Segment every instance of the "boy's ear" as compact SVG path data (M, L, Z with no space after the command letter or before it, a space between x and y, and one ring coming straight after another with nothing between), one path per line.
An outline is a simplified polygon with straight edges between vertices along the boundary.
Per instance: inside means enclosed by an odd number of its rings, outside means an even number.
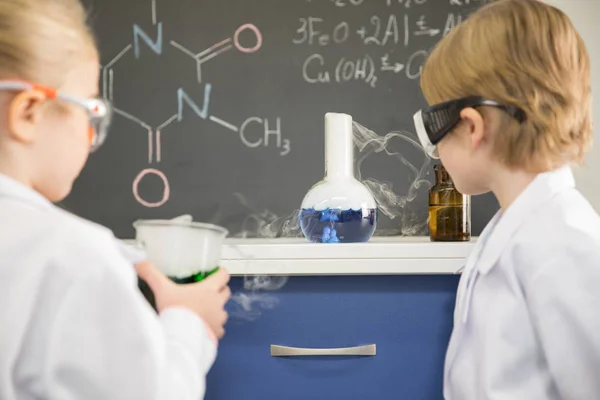
M460 115L462 122L464 125L473 149L480 147L484 139L484 122L483 117L476 109L472 108L466 108L461 111Z
M9 110L8 121L8 131L10 136L17 141L24 143L30 143L35 140L36 130L36 125L42 117L41 111L41 107L46 99L45 95L36 91L24 91L16 95L11 102Z

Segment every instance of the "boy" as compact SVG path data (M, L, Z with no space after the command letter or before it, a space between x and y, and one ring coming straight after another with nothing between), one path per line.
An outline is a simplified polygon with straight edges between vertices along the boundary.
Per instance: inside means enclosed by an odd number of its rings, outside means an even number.
M576 188L569 164L582 161L592 139L591 114L590 63L584 43L566 15L558 9L536 0L499 0L481 8L440 42L430 56L422 71L421 84L426 100L432 106L415 114L415 123L421 142L431 157L440 158L461 193L474 195L492 191L502 207L483 232L466 264L458 291L453 332L446 357L444 380L444 397L449 400L509 399L513 400L600 399L600 218Z

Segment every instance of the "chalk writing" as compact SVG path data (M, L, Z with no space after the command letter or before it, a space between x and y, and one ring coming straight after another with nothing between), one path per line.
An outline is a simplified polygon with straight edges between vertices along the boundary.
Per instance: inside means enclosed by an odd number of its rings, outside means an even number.
M412 79L416 79L420 76L422 71L423 65L428 54L428 52L424 50L419 50L411 55L407 63L406 74L407 78ZM415 65L419 65L416 67L415 69Z
M228 130L239 134L241 143L248 148L269 147L276 147L282 157L291 151L291 141L283 137L281 118L277 117L273 125L267 118L251 117L242 123L241 128L212 114L210 104L212 85L205 82L201 103L185 89L179 88L176 93L177 113L169 117L155 128L140 118L117 107L114 110L117 115L142 127L147 134L148 150L148 164L161 163L162 159L161 132L173 123L183 121L186 110L190 110L192 114L201 120L208 120ZM263 46L263 36L258 27L250 23L241 24L234 32L232 36L222 40L197 53L192 51L183 45L173 40L168 43L180 52L194 60L197 83L202 84L202 65L233 48L244 54L256 53ZM158 56L163 56L163 24L157 21L157 7L156 0L151 0L151 8L152 24L156 30L155 39L137 24L133 24L133 44L128 44L108 63L102 67L102 96L114 102L114 68L117 62L122 59L132 50L136 59L143 58L142 45L144 44ZM133 180L132 190L134 198L142 205L149 208L160 207L168 201L171 194L168 177L157 168L145 168ZM161 179L163 189L159 201L152 201L142 198L139 192L139 186L148 175L153 175ZM349 35L349 26L342 24L334 33L334 41L339 42L346 40ZM250 124L262 125L262 132L257 136L257 129L247 129ZM363 0L348 0L350 4L358 5Z
M227 110L217 110L216 116L212 108L224 107L217 102L211 102L213 94L219 90L210 83L220 82L203 76L203 67L208 74L207 64L218 58L224 61L239 57L260 57L263 46L274 42L265 39L259 25L249 22L233 26L231 31L206 43L202 43L207 34L197 35L198 43L189 43L169 35L171 28L158 17L157 0L148 0L152 25L133 23L129 41L101 70L101 95L116 104L115 112L119 117L136 125L147 139L148 166L155 167L143 169L133 180L133 196L144 207L160 207L170 200L171 192L168 177L157 168L169 161L161 145L163 135L169 133L187 118L199 124L214 124L216 133L233 134L241 147L250 151L263 151L268 147L284 157L291 152L291 143L284 133L286 125L278 112L225 119ZM284 21L285 27L283 40L298 50L302 58L293 63L292 74L300 74L303 81L312 86L363 85L373 89L383 86L387 91L390 81L403 80L416 85L429 51L439 39L449 34L466 16L461 7L476 3L484 3L490 0L435 0L452 6L451 12L444 16L427 14L433 7L434 0L298 0L308 4L302 8L303 15L294 14L293 21ZM193 85L179 84L172 93L161 93L170 103L172 108L163 115L137 115L122 108L118 102L121 93L115 85L116 65L125 58L140 63L172 55L186 59L195 81ZM141 197L138 187L141 183L150 188L162 187L161 194L152 200ZM320 14L322 7L333 9L336 13ZM150 123L147 118L159 118ZM147 186L146 181L156 183ZM375 2L381 6L371 7Z
M112 74L112 67L124 56L131 50L133 46L129 44L115 57L105 66L104 66L102 71L103 79L103 89L102 93L104 98L107 98L112 101L114 74Z
M328 83L335 82L339 83L348 82L352 80L359 81L363 81L372 87L375 87L377 80L375 63L373 59L368 55L352 59L342 58L337 61L333 70L328 70L326 64L324 56L320 54L313 54L306 59L303 65L303 77L306 82L311 83Z
M426 3L429 0L386 0L387 5L389 6L398 5L403 6L406 8L411 8L412 5L418 6Z
M330 0L335 3L336 6L341 7L345 7L346 5L350 5L357 6L363 4L364 0Z
M281 118L276 118L276 129L269 129L269 122L267 119L263 119L256 117L252 117L243 122L239 130L240 138L245 145L250 148L258 147L262 145L266 147L269 146L269 141L271 136L275 136L276 140L276 147L282 149L280 154L283 156L287 155L290 151L290 142L287 138L282 141L281 128ZM263 131L257 134L254 131L250 132L249 126L254 123L256 125L262 125ZM258 138L253 141L248 136L253 133Z
M389 59L389 54L386 53L381 59L381 71L392 71L396 73L398 73L404 70L404 64L398 63L396 63L390 64Z
M182 88L178 89L177 93L178 103L178 112L177 116L178 121L183 121L183 114L184 102L193 110L196 115L202 119L206 119L208 115L208 110L210 101L211 85L206 83L204 90L204 101L201 109L187 94Z
M494 0L448 0L450 5L457 6L467 6L471 4L480 3L488 3Z
M377 72L391 72L396 74L403 72L406 77L411 80L415 80L420 76L423 64L428 54L426 50L418 50L407 58L404 62L392 61L388 52L379 58L377 63L370 55L354 58L348 58L342 57L335 63L335 67L329 68L326 62L325 56L321 54L313 54L308 57L303 64L302 72L303 78L307 83L318 84L343 83L353 81L362 81L375 89L378 78Z
M196 69L198 84L202 83L202 73L201 66L219 55L228 51L235 47L239 51L247 54L256 52L262 47L262 34L258 28L252 24L242 24L234 33L233 38L227 38L219 42L196 54L187 48L175 41L170 42L171 46L177 49L194 60L196 64ZM240 43L240 36L246 31L250 31L254 36L255 44L249 47Z
M322 33L317 27L323 22L322 18L309 17L307 18L299 18L300 26L296 31L297 37L293 39L293 44L302 44L306 43L309 45L317 44L322 46L326 46L333 41L333 43L338 44L346 42L350 35L350 25L346 22L341 22L334 27L331 34Z
M234 34L234 43L237 49L242 52L247 53L252 53L258 50L262 45L262 37L261 33L255 25L251 24L244 24L237 29ZM246 30L250 30L254 34L256 38L256 42L254 46L250 47L246 47L240 44L239 39L240 34Z
M324 18L314 15L299 17L296 22L292 43L297 46L322 47L340 46L344 48L345 56L336 51L336 57L329 56L324 52L314 52L305 58L299 70L304 81L314 85L326 85L336 83L363 82L376 89L380 74L402 77L409 80L417 80L420 76L425 59L437 40L447 34L464 20L461 12L449 13L444 21L437 18L431 20L425 13L427 0L384 0L384 4L391 9L397 6L399 12L366 16L356 19L356 13L345 16L344 11L366 3L361 1L331 0L332 4L340 9L337 21L335 17ZM474 3L484 3L490 0L447 0L450 5L465 6ZM415 45L419 47L407 55L393 55L400 45L405 48ZM360 50L361 46L365 46L367 50ZM317 1L307 0L310 4Z
M417 18L406 14L400 16L393 14L382 17L374 15L369 18L368 22L359 26L351 26L349 22L345 21L338 22L332 25L322 18L312 16L299 18L292 43L296 45L302 45L326 47L332 45L338 45L348 42L354 33L362 44L384 47L402 43L405 47L409 45L411 37L435 37L441 34L445 35L455 26L462 21L462 15L450 13L444 26L435 27L429 24L426 15L421 15Z
M443 36L445 36L457 25L462 22L462 15L456 15L452 13L449 13L447 19L445 27L444 26Z
M391 37L393 44L398 44L399 36L399 31L397 19L395 15L390 15L387 22L387 27L382 32L382 25L380 17L376 16L371 16L370 21L372 31L369 31L366 27L361 27L357 32L364 41L364 44L374 44L382 46L388 45L388 41ZM371 32L370 36L367 32Z
M432 37L437 35L440 33L440 29L438 29L430 28L427 24L426 20L425 19L425 15L421 15L419 19L417 20L416 24L418 28L414 33L415 36L420 36L425 35L432 36Z
M133 193L136 200L141 204L149 208L159 207L165 204L169 200L170 194L170 188L168 180L166 176L163 172L156 169L149 168L141 171L136 177L133 182ZM161 179L163 186L163 192L160 200L155 202L151 202L143 199L139 193L139 186L143 178L149 175L153 175L157 176Z
M138 58L140 57L140 52L139 39L141 39L158 55L162 54L163 42L163 35L162 24L158 22L157 33L157 39L153 41L137 24L133 24L134 45L134 49L135 57Z

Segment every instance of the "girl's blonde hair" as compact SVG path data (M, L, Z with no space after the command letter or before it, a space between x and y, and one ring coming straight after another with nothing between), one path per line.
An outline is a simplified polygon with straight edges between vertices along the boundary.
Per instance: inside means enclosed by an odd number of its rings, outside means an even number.
M65 72L73 62L79 61L86 52L96 55L96 45L94 37L87 23L87 15L79 0L0 0L0 79L21 79L58 88L62 85Z
M566 15L556 8L537 0L498 0L483 7L454 29L439 43L430 55L422 71L421 86L427 102L432 104L468 96L481 96L523 109L528 117L522 125L503 113L500 127L493 137L494 154L509 167L538 172L554 168L567 162L581 162L592 140L592 127L590 61L584 42Z

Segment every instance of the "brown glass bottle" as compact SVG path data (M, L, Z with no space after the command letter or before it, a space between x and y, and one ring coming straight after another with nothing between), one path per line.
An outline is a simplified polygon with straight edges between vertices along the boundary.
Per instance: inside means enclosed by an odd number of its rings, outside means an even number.
M461 194L455 187L453 181L443 165L439 164L434 166L435 176L435 185L430 189L429 196L429 221L430 237L432 241L469 241L471 237L471 223L470 196Z

